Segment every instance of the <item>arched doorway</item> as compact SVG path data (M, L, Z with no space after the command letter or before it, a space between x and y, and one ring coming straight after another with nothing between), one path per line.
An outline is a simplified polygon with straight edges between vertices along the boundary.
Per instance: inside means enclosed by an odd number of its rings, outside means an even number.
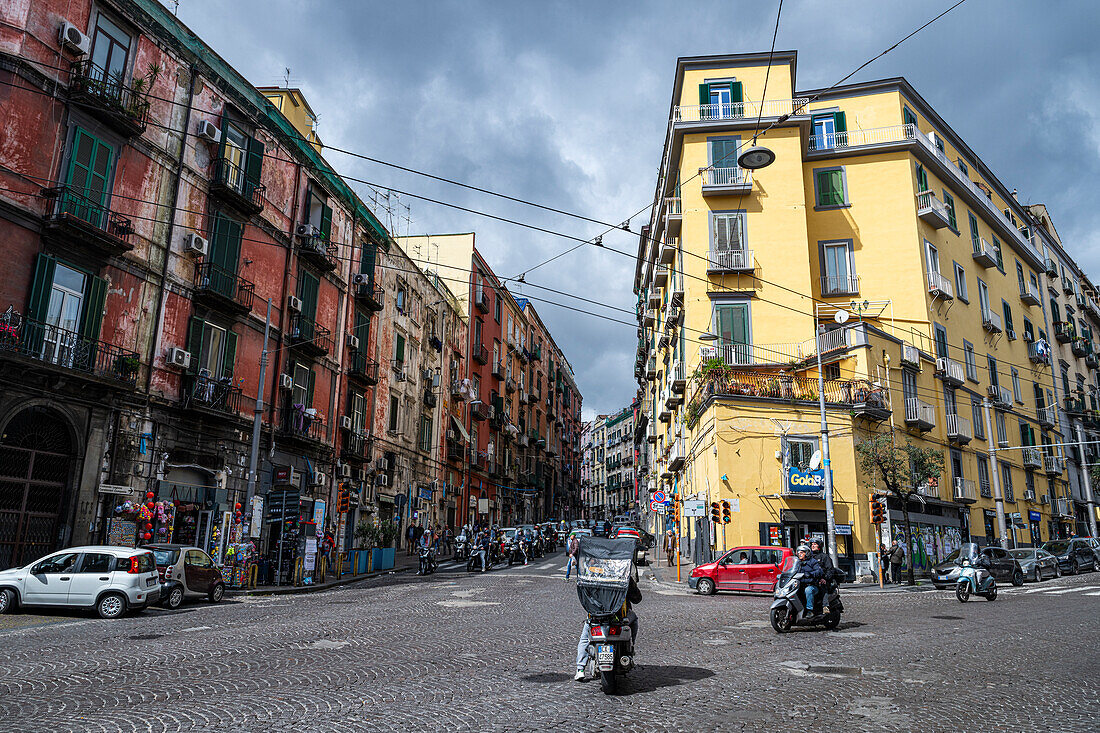
M0 435L0 568L20 566L59 547L61 522L66 521L71 495L69 484L73 459L73 448L70 432L64 422L54 413L43 407L31 407L20 412L13 417Z

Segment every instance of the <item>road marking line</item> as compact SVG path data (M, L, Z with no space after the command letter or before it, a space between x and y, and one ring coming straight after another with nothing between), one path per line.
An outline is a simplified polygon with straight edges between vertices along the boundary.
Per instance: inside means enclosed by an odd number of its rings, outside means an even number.
M1100 585L1093 585L1089 586L1083 586L1064 589L1053 591L1049 591L1048 594L1065 594L1089 590L1100 589Z
M1085 593L1085 595L1090 596L1100 596L1100 591L1094 591L1096 592Z

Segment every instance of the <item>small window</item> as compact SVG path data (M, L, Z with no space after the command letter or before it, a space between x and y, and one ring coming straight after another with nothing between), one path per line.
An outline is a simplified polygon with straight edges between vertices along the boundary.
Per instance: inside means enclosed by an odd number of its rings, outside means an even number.
M1023 328L1024 338L1028 343L1035 341L1033 324L1026 316L1023 321Z
M994 386L999 386L999 380L997 368L997 360L991 356L987 355L987 360L990 383Z
M965 269L957 263L954 264L955 272L956 297L965 303L969 303L968 293Z
M815 181L816 205L820 208L838 207L847 205L846 181L843 168L831 168L827 169L818 169L814 171Z
M1002 307L1005 321L1004 325L1005 331L1008 336L1009 340L1013 340L1015 337L1012 318L1012 312L1009 305L1006 301L1002 300Z
M961 157L957 159L957 165L960 171L962 171L964 175L968 175L969 170L967 165Z
M787 440L788 452L788 466L802 470L806 470L809 466L812 455L817 449L817 444L815 440L807 439L793 438Z
M1013 392L1015 401L1022 404L1023 400L1021 391L1019 373L1017 369L1014 366L1011 370L1011 376Z
M388 429L390 433L398 433L400 428L400 401L397 395L390 395L389 416Z
M395 298L395 307L398 313L405 314L407 307L407 301L408 293L407 288L404 282L398 279Z
M973 345L969 342L964 340L963 343L965 369L967 378L972 381L978 382L975 353Z
M981 439L985 439L985 430L981 404L976 397L972 397L972 420L974 428L975 437Z

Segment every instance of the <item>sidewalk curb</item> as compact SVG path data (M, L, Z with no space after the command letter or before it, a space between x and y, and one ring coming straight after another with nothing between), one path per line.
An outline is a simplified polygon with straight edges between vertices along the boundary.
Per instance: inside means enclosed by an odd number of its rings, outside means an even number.
M404 573L410 571L413 567L404 567L363 574L344 579L327 582L322 584L268 589L260 588L245 590L232 590L226 592L226 596L242 597L249 596L276 596L312 593L350 585L368 579L380 577L389 574Z

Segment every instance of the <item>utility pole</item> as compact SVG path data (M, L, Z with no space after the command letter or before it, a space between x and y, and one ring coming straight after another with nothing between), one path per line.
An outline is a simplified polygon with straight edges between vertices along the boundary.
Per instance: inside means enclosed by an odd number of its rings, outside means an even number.
M988 453L990 464L991 479L995 499L1000 545L1006 549L1008 541L1004 508L1004 500L1000 482L998 467L994 443L990 413L990 404L988 398L983 398L982 405L987 437Z
M267 301L267 311L264 335L263 348L261 354L257 396L255 406L251 440L250 462L245 505L251 512L251 504L256 492L258 473L259 440L261 428L262 416L265 409L263 399L265 392L265 380L268 361L268 349L271 318L272 302L270 297Z
M1097 527L1095 513L1095 505L1089 472L1089 466L1086 457L1082 432L1080 421L1075 421L1073 424L1077 440L1081 463L1084 488L1085 488L1085 497L1087 504L1087 515L1091 538L1097 536Z
M819 390L819 405L821 425L820 429L825 500L826 504L826 523L828 550L834 567L838 567L838 556L836 543L833 492L829 446L829 431L827 422L824 390L825 386L821 353L822 349L822 339L825 329L823 325L818 325L816 336L816 344Z

